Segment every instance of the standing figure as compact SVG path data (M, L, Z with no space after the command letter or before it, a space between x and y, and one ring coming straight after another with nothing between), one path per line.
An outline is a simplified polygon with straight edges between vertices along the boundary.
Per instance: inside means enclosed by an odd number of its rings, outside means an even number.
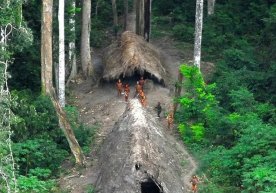
M159 101L157 105L155 108L156 109L158 118L160 118L160 116L162 109L161 104Z
M173 118L173 114L174 113L170 112L167 117L168 127L169 130L173 125L174 119Z
M199 182L199 181L198 177L194 175L190 181L192 185L192 189L193 193L196 193L198 189L197 186L197 185Z
M139 82L140 86L141 84L142 90L143 91L144 91L143 88L145 81L143 77L144 76L141 76Z
M118 79L117 83L116 81L116 86L118 94L118 98L122 93L123 89L123 85L120 79Z
M139 83L139 81L137 81L137 83L135 87L136 91L134 97L138 96L140 92L141 89L142 91L142 87Z
M143 107L147 106L146 105L146 97L143 91L141 89L139 92L139 99Z
M126 84L124 88L125 101L127 102L128 100L129 95L130 91L130 89L129 84Z

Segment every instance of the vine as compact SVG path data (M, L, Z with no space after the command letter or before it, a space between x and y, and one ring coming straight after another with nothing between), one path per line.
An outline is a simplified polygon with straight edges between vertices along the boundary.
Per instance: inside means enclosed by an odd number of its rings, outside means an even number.
M22 0L5 0L0 7L1 10L0 15L0 190L4 192L10 193L14 193L18 192L17 182L15 173L16 169L15 162L13 155L12 146L12 142L11 137L13 132L12 132L10 124L12 117L12 113L10 108L11 100L8 84L9 75L7 70L10 62L12 61L11 55L13 51L12 44L10 46L11 38L15 35L13 31L20 31L25 35L24 39L32 40L31 35L28 31L28 29L22 26Z
M17 192L17 186L15 174L15 164L12 151L11 145L12 143L11 138L12 132L10 128L11 113L10 106L10 97L9 90L7 82L8 75L7 71L8 65L8 59L2 56L0 59L0 71L1 75L0 82L0 118L1 122L0 123L0 187L8 192L8 193L13 192ZM1 35L0 48L3 53L5 53L7 44L8 37L12 31L12 24L8 24L3 27L1 25Z

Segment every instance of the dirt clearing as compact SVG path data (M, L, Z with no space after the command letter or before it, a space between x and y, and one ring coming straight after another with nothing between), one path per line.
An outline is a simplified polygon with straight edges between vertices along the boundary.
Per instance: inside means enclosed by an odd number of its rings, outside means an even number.
M116 122L125 110L127 104L124 100L123 96L117 97L115 82L104 83L104 84L98 87L93 87L90 80L80 81L72 86L72 89L76 104L80 112L80 118L83 123L91 126L98 124L100 127L96 136L95 142L91 153L87 159L88 163L88 166L80 171L76 170L72 168L67 175L62 177L60 184L63 189L67 189L73 193L79 193L84 192L87 187L95 184L101 171L100 170L100 164L98 161L100 148ZM168 38L164 38L152 42L164 55L165 64L168 71L169 81L168 87L164 87L154 82L149 82L148 87L145 91L148 103L146 109L161 126L162 130L167 136L169 143L174 144L179 160L182 160L183 168L181 175L181 179L184 183L186 189L188 189L189 180L191 175L196 171L196 165L192 157L187 152L184 147L182 141L178 139L178 135L176 129L172 130L168 130L165 115L168 112L173 101L174 89L174 84L177 78L179 65L192 59L191 52L187 52L176 49L172 41ZM95 54L94 61L98 71L102 70L101 54L100 52ZM158 119L154 108L157 104L157 102L161 102L162 109L161 118ZM136 82L135 80L130 83L131 90L130 97L135 96L135 91L134 86Z

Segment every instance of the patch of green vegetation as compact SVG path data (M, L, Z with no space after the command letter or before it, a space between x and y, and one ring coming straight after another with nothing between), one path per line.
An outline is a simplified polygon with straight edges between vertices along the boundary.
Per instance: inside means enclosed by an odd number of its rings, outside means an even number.
M93 185L87 185L86 190L85 188L85 193L95 193L96 192L95 189Z
M12 91L12 97L13 101L12 106L12 110L17 115L13 118L11 126L14 130L13 141L13 148L14 158L19 168L18 172L20 176L19 181L19 189L23 192L55 192L55 188L57 184L54 179L58 177L61 163L69 156L70 150L65 137L60 129L54 108L49 98L42 96L32 96L31 91L25 90L21 91ZM86 154L90 153L93 140L98 126L91 127L87 127L80 123L77 108L73 106L66 106L65 109L68 118L74 131L76 138Z
M182 160L180 164L181 166L181 167L185 168L187 166L188 162L187 160Z
M168 28L170 25L170 18L166 17L155 17L152 19L151 32L151 37L155 39L161 38L165 36L171 36L172 34L170 30L168 30Z
M184 142L191 147L192 151L207 152L203 154L198 154L201 161L201 171L206 173L212 182L205 185L205 192L216 192L220 191L225 192L234 191L238 192L241 185L246 190L256 192L260 191L267 192L273 192L275 188L275 180L272 174L276 171L275 165L273 161L276 155L273 150L274 144L271 142L276 134L275 121L275 107L265 105L255 100L253 94L244 87L240 87L236 90L232 90L228 95L229 100L228 102L231 108L227 111L220 106L218 101L213 93L217 86L213 84L206 85L198 69L194 66L182 65L180 70L185 78L184 86L185 94L178 99L180 108L176 115L179 124L178 128ZM216 186L216 184L223 184L223 187Z

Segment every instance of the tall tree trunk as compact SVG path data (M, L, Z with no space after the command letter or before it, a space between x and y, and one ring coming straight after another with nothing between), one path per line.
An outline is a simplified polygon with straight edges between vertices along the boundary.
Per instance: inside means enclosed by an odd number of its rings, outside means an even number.
M59 70L58 77L59 81L58 82L58 97L61 107L65 107L65 55L64 34L64 5L64 0L59 0L58 18L59 24Z
M114 35L117 36L118 28L118 15L117 11L116 0L111 0L112 4L113 18L113 25Z
M83 0L82 17L82 23L81 42L81 57L82 71L85 78L92 75L93 72L91 55L90 46L90 40L91 20L91 1L89 0Z
M140 22L139 24L140 18L139 20L140 16L140 7L139 9L140 5L140 0L136 0L134 1L135 3L135 11L136 15L135 13L136 17L135 19L136 23L135 25L136 27L135 28L137 36L138 35L140 35Z
M150 33L151 23L151 4L152 0L144 0L144 36L145 40L149 42Z
M99 4L101 0L97 0L96 2L95 9L95 16L98 16L98 10Z
M207 0L208 2L208 15L210 15L214 14L215 2L215 0Z
M75 41L76 37L75 24L75 12L76 4L75 0L71 0L71 5L72 11L69 16L70 17L69 19L70 37L72 38L69 43L69 65L71 68L70 74L66 84L66 86L68 86L71 80L75 78L78 72L77 73L76 55L76 50Z
M53 11L52 13L53 5L53 0L43 0L43 11L42 15L41 34L42 32L41 39L41 73L42 89L42 93L50 93L50 88L51 88L53 84L52 73L53 60L52 55L52 17Z
M195 24L195 34L194 51L194 63L200 70L201 54L201 46L202 36L203 18L203 0L197 0L196 3L196 7Z
M144 0L136 0L136 34L139 35L144 36L144 28L145 24L144 17Z
M55 108L59 120L59 124L63 131L66 137L72 152L78 165L84 165L85 161L85 158L77 141L75 137L72 129L66 117L65 113L61 107L56 97L55 91L53 87L52 80L52 18L53 0L43 0L42 22L41 27L41 68L42 78L41 76L42 82L42 93L48 95L51 99Z
M127 29L128 21L128 0L124 0L124 31L128 30Z

